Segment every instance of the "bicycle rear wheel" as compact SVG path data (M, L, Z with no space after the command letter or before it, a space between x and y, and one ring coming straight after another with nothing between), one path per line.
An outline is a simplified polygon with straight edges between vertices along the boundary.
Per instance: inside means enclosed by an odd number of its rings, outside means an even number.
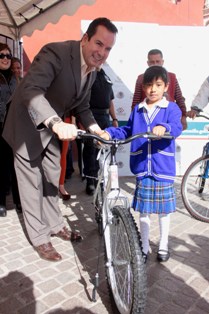
M199 158L192 163L184 174L181 186L181 192L183 201L186 208L191 215L198 220L209 223L209 188L207 176L209 161L209 155L206 155Z
M107 278L112 298L120 314L131 314L144 313L147 293L147 283L145 266L142 255L140 235L132 215L131 215L130 210L120 206L117 206L112 209L112 217L111 222L106 225L104 235L107 261L106 262L106 270Z

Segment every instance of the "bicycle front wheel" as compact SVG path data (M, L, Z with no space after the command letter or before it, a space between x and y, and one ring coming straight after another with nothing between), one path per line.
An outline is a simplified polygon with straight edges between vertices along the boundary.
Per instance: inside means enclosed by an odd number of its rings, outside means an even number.
M102 214L102 209L104 201L104 189L103 182L99 183L96 189L95 202L94 201L95 209L95 219L98 225L98 231L100 236L104 235L103 234Z
M199 158L192 163L184 174L181 186L181 192L183 201L186 208L191 215L198 220L209 223L209 194L208 175L209 155L206 155Z
M142 255L140 235L132 215L131 215L130 210L120 206L117 206L112 209L112 222L107 224L104 235L107 261L106 264L106 270L108 283L110 288L111 296L118 310L121 314L140 313L144 313L146 300L147 288L146 271Z

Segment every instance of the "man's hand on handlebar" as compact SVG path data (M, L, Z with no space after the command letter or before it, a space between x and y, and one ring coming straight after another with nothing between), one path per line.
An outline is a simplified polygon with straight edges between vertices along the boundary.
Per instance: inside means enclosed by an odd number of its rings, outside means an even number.
M191 110L187 112L187 117L192 118L190 119L195 119L197 115L198 113L200 113L195 110L191 109Z
M73 124L63 122L59 122L59 123L54 124L52 128L53 132L56 133L59 139L64 141L65 140L74 140L76 138L77 134L77 129L75 125Z

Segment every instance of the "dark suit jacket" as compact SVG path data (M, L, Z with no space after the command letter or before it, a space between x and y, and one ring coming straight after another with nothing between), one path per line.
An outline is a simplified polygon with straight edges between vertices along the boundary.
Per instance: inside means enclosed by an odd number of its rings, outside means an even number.
M53 43L44 46L35 58L27 74L21 82L16 91L9 106L4 128L3 136L13 149L13 151L28 160L34 160L40 155L51 139L53 133L43 125L43 121L51 116L56 115L62 117L70 111L77 117L85 128L88 128L91 124L96 123L89 108L89 102L91 87L96 77L96 71L90 73L83 91L80 94L81 74L80 49L80 41L65 41L67 42Z

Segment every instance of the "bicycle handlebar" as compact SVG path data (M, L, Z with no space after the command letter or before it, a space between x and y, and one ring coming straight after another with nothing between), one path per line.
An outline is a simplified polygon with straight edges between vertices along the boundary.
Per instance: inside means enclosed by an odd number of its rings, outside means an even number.
M202 117L207 119L208 120L209 120L209 116L201 109L195 106L191 107L191 109L197 112L196 117Z
M162 136L160 136L160 137L150 132L140 133L133 135L132 136L128 138L123 140L115 139L106 140L101 137L100 136L89 133L84 133L84 131L79 130L77 136L77 138L81 139L83 138L90 139L94 139L104 144L109 145L115 144L119 145L126 144L137 138L145 138L158 140L163 138L166 139L173 139L174 137L175 136L171 136L170 133L166 133Z
M199 113L195 116L198 117L202 117L207 119L208 120L209 120L209 116L205 115L207 114L201 113Z

